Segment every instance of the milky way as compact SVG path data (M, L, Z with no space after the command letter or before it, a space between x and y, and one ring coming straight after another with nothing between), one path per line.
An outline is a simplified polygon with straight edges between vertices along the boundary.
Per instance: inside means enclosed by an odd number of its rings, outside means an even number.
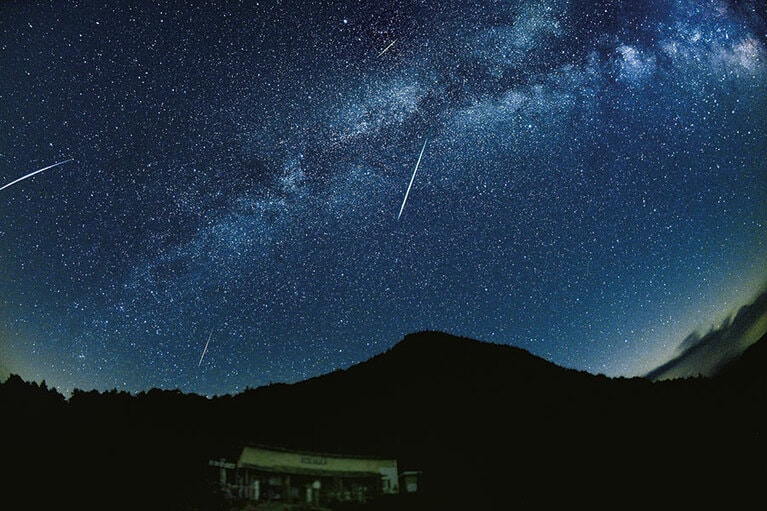
M349 2L165 2L160 6L116 0L103 6L65 2L4 4L0 22L0 183L66 159L75 161L0 192L0 371L55 385L61 390L178 388L207 395L229 393L274 382L293 382L348 366L387 349L409 332L431 329L522 347L557 364L612 376L640 374L667 360L690 331L708 328L754 296L767 279L767 33L763 3L755 1L661 1ZM401 219L396 221L420 150L429 141Z

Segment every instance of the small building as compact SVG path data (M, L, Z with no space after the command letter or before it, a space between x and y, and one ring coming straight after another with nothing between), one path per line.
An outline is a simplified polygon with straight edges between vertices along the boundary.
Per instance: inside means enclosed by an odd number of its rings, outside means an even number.
M362 456L307 452L260 446L245 446L236 463L236 493L240 496L256 502L268 501L319 506L346 501L365 502L385 494L395 494L399 492L398 468L396 459Z
M402 472L399 476L401 489L405 493L418 493L419 489L419 480L422 472L410 470Z

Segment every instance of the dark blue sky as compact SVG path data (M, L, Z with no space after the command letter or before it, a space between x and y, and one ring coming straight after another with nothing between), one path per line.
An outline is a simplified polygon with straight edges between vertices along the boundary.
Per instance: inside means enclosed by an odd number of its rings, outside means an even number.
M691 331L708 329L754 297L767 280L767 31L761 2L699 1L601 2L546 0L495 2L408 1L390 2L156 2L4 2L0 8L0 186L65 159L74 159L0 191L0 371L47 382L62 390L178 388L203 394L223 394L278 381L293 382L359 362L390 347L408 333L429 328L524 348L557 364L612 376L641 374L667 360ZM400 220L396 219L423 143L427 145Z

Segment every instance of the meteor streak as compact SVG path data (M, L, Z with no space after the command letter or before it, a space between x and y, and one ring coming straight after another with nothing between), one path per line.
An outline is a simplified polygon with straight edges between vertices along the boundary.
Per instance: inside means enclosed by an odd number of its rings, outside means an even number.
M72 161L75 159L68 159L40 169L30 173L15 180L1 187L0 186L0 191L13 185L17 183L33 176L44 171Z
M208 347L210 341L212 336L213 331L212 329L207 340L203 351L200 359L198 363L199 368L207 351Z
M403 211L406 202L412 186L414 179L422 158L428 139L426 139L421 150L410 181L402 204L401 208L397 217L397 220L399 220Z
M391 43L382 50L377 56L378 57L382 56L385 53L393 46L397 39L394 39Z

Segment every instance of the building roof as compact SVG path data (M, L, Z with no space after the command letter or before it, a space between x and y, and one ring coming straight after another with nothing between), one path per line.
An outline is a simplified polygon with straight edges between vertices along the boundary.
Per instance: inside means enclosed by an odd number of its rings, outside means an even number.
M370 475L378 475L383 472L397 471L397 460L384 458L337 454L316 453L258 446L259 447L244 446L236 467L257 469L270 472L347 477Z

